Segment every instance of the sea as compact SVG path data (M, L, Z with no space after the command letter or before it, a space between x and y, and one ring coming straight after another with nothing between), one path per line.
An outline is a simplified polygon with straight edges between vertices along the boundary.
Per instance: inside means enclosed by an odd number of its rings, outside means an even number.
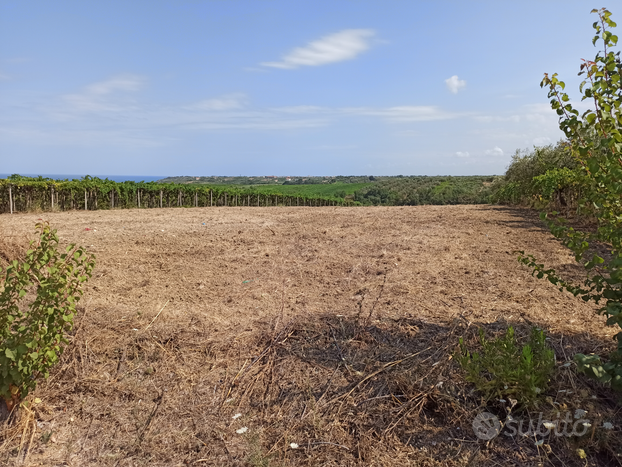
M145 181L143 182L157 181L165 178L168 176L154 176L132 175L101 175L89 174L91 177L103 179L107 178L112 181L118 182L131 181L138 182ZM58 180L65 180L82 179L86 174L82 175L58 174L32 174L20 173L19 175L27 177L40 177ZM13 174L6 174L0 173L0 179L4 179Z

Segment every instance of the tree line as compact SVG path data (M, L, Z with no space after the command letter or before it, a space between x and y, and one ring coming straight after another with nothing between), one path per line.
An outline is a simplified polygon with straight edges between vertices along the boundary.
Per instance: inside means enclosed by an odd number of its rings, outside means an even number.
M438 205L461 204L483 204L489 202L491 191L490 187L495 180L495 176L398 176L394 177L383 177L371 184L355 192L354 200L364 205Z

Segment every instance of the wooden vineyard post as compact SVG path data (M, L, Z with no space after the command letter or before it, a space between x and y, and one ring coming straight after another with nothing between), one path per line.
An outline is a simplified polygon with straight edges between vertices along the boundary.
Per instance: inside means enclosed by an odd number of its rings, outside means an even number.
M51 210L53 210L54 206L54 190L52 186L51 188Z
M113 209L114 207L114 191L113 189L110 193L110 208Z
M160 208L162 208L163 200L163 192L164 191L160 190Z
M227 192L225 192L224 195L224 205L226 208L227 204Z
M13 206L12 193L12 189L11 185L8 186L9 190L9 198L10 214L13 214Z
M213 197L213 192L210 188L210 207L214 206L213 205L213 200L212 195Z
M85 206L85 210L88 210L87 201L87 191L85 188L84 194Z
M198 194L196 190L195 191L195 207L198 207Z
M137 190L137 203L139 209L141 206L140 194L140 190Z

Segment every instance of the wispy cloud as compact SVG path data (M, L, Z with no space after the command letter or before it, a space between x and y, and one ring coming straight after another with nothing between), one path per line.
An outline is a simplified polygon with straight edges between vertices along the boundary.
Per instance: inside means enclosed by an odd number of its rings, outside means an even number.
M240 109L246 106L247 102L246 94L241 93L234 93L232 94L224 95L220 97L211 99L202 100L184 107L189 110L202 111L219 111Z
M551 138L547 137L536 137L538 138L534 138L532 141L535 146L543 146L551 144Z
M140 89L144 83L144 79L135 75L120 75L104 81L94 83L85 87L85 89L87 94L94 95L106 95L118 91L135 91Z
M456 156L462 158L466 158L470 156L469 152L467 151L459 151L455 153Z
M370 45L370 39L375 36L375 31L370 29L347 29L339 32L324 36L316 40L309 43L305 46L296 48L291 51L282 57L281 61L273 62L264 62L260 64L266 67L286 69L292 69L304 66L320 66L352 59L369 49Z
M254 107L249 97L243 93L233 93L201 99L191 102L164 105L146 102L138 95L148 81L143 77L132 75L121 75L85 86L77 92L43 100L28 107L21 106L22 116L19 120L0 118L0 139L24 140L35 138L39 141L51 144L115 144L129 146L142 146L166 144L175 139L184 137L182 132L237 131L243 130L272 131L325 127L341 122L367 118L384 121L389 124L401 125L419 122L444 120L465 117L471 114L450 112L437 106L421 106L411 105L384 107L326 107L310 105L279 107Z
M456 94L458 93L460 89L464 88L466 85L466 81L464 80L460 80L458 76L454 75L449 78L445 80L446 85L448 89L451 93Z
M279 112L293 114L305 114L318 113L322 112L329 111L329 109L318 106L304 105L298 106L293 106L273 108L272 110Z
M75 110L90 112L111 111L121 111L126 110L126 106L117 100L118 92L124 92L124 93L136 91L142 88L145 82L144 78L134 75L120 75L104 81L94 83L87 86L81 92L62 96L63 100L71 107Z
M384 117L385 119L396 122L412 122L425 121L444 120L457 118L463 115L445 111L436 106L395 106L397 107L379 108L370 108L366 107L356 108L344 108L339 111L353 115L372 116Z
M0 69L0 81L7 81L11 79L11 77L7 74L3 72Z
M503 156L504 154L504 152L500 147L496 146L493 148L485 151L485 155L490 156Z

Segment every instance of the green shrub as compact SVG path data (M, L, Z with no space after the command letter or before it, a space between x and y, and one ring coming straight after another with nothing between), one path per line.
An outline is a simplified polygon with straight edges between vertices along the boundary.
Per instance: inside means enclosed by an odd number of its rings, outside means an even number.
M486 338L484 331L480 328L480 341L482 349L481 353L475 352L471 353L467 348L462 338L460 338L460 352L455 357L466 373L465 379L469 382L473 383L486 399L510 397L515 398L520 406L527 406L535 404L540 393L544 392L552 375L555 365L554 351L546 344L544 332L538 328L533 328L528 343L521 347L517 342L513 328L509 327L504 336L490 340Z
M70 245L61 253L58 249L58 237L55 230L50 230L48 223L40 223L36 225L39 238L37 242L32 242L23 261L12 261L4 272L4 277L0 278L0 396L4 398L9 409L35 387L38 376L48 377L50 368L57 362L67 340L66 335L72 328L76 306L82 294L81 286L91 275L95 263L93 254L87 254L83 248Z
M492 191L491 200L498 203L534 206L553 206L557 208L569 208L576 209L578 199L581 193L581 181L579 165L573 156L568 143L560 140L555 146L534 147L532 151L516 151L508 168L502 180L495 184Z

